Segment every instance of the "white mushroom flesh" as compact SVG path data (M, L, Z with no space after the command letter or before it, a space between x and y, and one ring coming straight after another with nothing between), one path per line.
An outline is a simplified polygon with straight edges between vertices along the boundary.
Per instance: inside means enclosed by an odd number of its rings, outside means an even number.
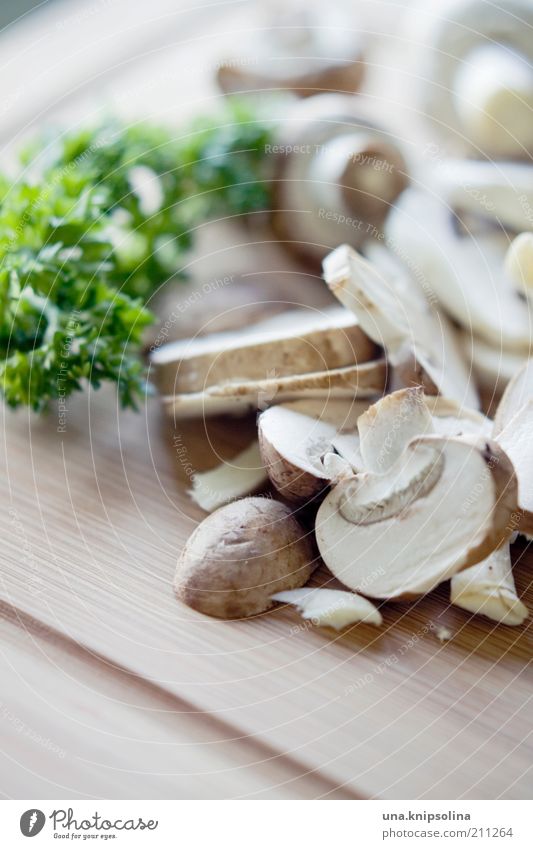
M386 475L362 476L364 483L342 481L326 496L316 516L316 534L320 553L333 574L348 587L378 598L413 597L424 593L462 569L484 558L509 535L508 523L516 504L516 481L510 464L495 445L483 441L469 442L463 439L426 436L412 441L406 450L406 456L412 455L417 462L401 458L397 487L395 468ZM412 493L408 489L409 477L413 482ZM384 517L376 521L379 512ZM417 487L421 497L416 497Z

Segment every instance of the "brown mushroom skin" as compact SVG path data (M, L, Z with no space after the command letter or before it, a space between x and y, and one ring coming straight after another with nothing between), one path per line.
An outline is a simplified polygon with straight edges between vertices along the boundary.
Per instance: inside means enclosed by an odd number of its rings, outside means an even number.
M244 618L262 613L274 605L270 596L280 591L302 587L309 579L317 563L310 537L294 517L289 507L270 498L248 497L221 507L201 522L188 540L178 560L174 586L178 599L190 607L206 615L226 619Z

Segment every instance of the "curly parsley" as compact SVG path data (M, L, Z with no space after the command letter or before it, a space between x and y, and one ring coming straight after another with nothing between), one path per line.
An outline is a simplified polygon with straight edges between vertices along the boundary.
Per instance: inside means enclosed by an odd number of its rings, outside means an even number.
M145 389L144 368L138 354L144 330L154 319L144 305L155 290L179 272L184 252L192 247L191 231L197 224L219 214L241 214L269 207L269 189L265 146L270 140L270 129L240 104L231 104L222 120L198 120L177 138L170 129L141 124L126 127L113 123L56 137L41 138L25 150L20 158L25 174L12 182L0 176L0 390L10 406L28 405L37 411L46 408L52 398L62 398L81 388L86 379L96 388L104 380L116 383L123 406L134 406Z

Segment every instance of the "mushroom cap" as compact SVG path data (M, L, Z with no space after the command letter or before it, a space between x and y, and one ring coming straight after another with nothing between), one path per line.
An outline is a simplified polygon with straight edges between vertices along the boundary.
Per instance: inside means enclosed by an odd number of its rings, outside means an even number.
M304 586L316 566L312 544L309 537L286 505L268 498L248 497L222 507L201 522L188 540L178 560L174 585L178 599L201 613L221 618L242 618L258 614L272 607L271 596L277 592Z
M368 474L337 484L323 501L316 518L316 537L321 556L334 575L349 588L377 598L411 598L425 593L460 570L480 561L500 545L511 533L510 520L517 503L517 482L511 462L499 446L488 441L426 436L411 441L395 467L383 475Z
M344 430L357 446L356 424L358 416L368 405L364 402L331 400L322 402L297 402L273 406L261 414L258 421L258 430L261 455L269 476L276 489L288 500L299 503L307 501L324 492L331 480L332 466L326 467L323 459L336 448L339 453L336 437Z

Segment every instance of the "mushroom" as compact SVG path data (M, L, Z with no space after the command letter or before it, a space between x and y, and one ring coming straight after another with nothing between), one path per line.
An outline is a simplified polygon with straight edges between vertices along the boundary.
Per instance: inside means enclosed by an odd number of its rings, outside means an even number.
M353 473L352 463L358 442L356 424L358 416L368 405L364 402L353 402L332 399L328 401L300 401L270 407L258 417L259 444L263 461L271 481L279 492L289 501L299 503L305 502L325 492L331 481L349 472ZM344 456L342 448L343 436L350 456Z
M410 439L427 432L451 435L491 433L491 423L479 412L460 408L458 404L448 399L425 396L421 387L398 390L369 406L368 402L350 402L346 400L299 401L273 406L259 416L258 427L261 455L271 481L282 495L291 502L301 503L326 493L328 486L342 478L361 471L385 471L399 455Z
M269 5L264 25L246 34L246 39L241 39L239 55L220 62L217 74L218 83L225 93L255 91L259 89L288 90L304 97L326 90L352 92L359 90L363 76L364 67L361 40L354 28L351 4L342 3L326 9L319 0L306 0L306 3Z
M360 595L342 590L337 590L325 588L304 588L275 593L272 600L296 606L304 620L309 620L314 624L321 627L328 626L338 631L349 625L359 622L364 622L378 626L382 624L382 617L378 609L369 601Z
M532 228L531 211L533 207L533 167L530 163L447 158L439 161L437 165L429 170L415 169L421 182L447 204L462 215L467 212L476 218L490 222L511 231L520 231Z
M268 481L268 475L263 465L258 443L255 439L249 446L230 461L226 461L211 470L194 475L192 488L189 493L196 504L206 511L210 512L229 502L255 492Z
M497 444L485 440L435 436L422 436L410 441L396 462L383 474L367 472L339 482L324 499L316 517L316 536L320 554L332 573L350 589L363 591L370 597L388 599L409 599L424 594L459 571L480 561L503 543L510 533L509 522L516 505L517 485L512 464Z
M435 7L435 12L421 18L430 23L417 31L416 41L423 46L425 63L419 63L418 76L422 83L423 110L433 118L437 130L491 157L528 157L533 150L533 126L531 120L533 101L533 45L530 34L533 23L533 9L529 0L502 0L497 4L488 4L482 0L449 0Z
M472 613L484 615L493 620L509 626L519 626L528 616L528 609L518 598L513 577L509 543L495 551L486 559L454 576L451 582L450 600L454 604Z
M363 464L361 468L368 472L385 473L393 469L408 443L414 438L433 431L433 421L421 387L398 391L385 397L371 407L359 417L357 424L361 457Z
M504 269L505 255L509 244L508 237L503 233L485 233L474 238L462 237L457 232L456 223L445 203L425 193L413 190L405 193L388 218L386 228L387 240L394 245L400 245L447 313L469 332L498 350L527 357L531 348L531 316L526 301L509 282Z
M497 347L465 329L459 332L458 337L466 361L470 363L477 385L486 398L500 398L508 383L524 363L525 352L510 351L502 347Z
M245 381L230 381L208 388L203 392L163 396L161 400L166 413L175 420L225 414L238 416L257 409L265 409L271 405L298 399L323 399L336 398L353 399L370 398L383 392L386 384L387 368L385 360L381 360L324 371L278 377L269 377L263 380Z
M239 331L209 334L166 344L151 353L150 361L156 384L162 394L176 394L202 392L208 387L264 379L270 376L289 376L334 369L368 361L376 354L376 345L365 335L350 312L335 307L322 311L293 310Z
M199 524L187 542L178 560L174 586L177 596L183 603L204 614L226 619L249 617L263 612L273 606L272 595L278 592L304 586L316 565L310 540L287 506L269 498L249 497L232 503L218 509Z
M505 543L500 549L492 553L489 557L452 578L450 596L452 603L474 613L481 613L495 621L510 625L520 625L528 615L527 609L518 598L512 573L510 543ZM521 410L528 397L533 398L533 370L526 364L510 382L498 406L492 430L493 438L499 441L500 436L510 423L517 410ZM518 499L521 504L521 480L524 476L520 464L515 463L515 470L518 480ZM518 514L512 517L510 528L514 531L517 521L522 516ZM506 451L511 460L515 462L508 445ZM512 436L513 426L511 432L507 431L508 437Z
M528 360L514 375L507 385L506 389L501 398L494 417L494 434L497 439L500 432L508 425L519 410L527 403L533 399L533 360Z
M498 442L514 464L518 480L518 504L519 508L518 521L514 528L529 537L533 536L533 444L531 436L533 431L533 399L529 399L516 413L497 435Z
M281 127L278 142L272 149L277 158L275 208L273 224L279 239L289 248L314 264L318 264L327 252L344 241L357 247L380 229L390 206L408 184L407 167L392 133L380 128L364 114L356 99L340 95L318 95L296 104Z
M325 258L323 266L326 283L340 302L357 316L359 324L369 337L384 347L388 359L400 377L404 360L413 358L420 368L415 381L422 382L429 393L438 392L469 407L476 407L479 403L457 345L454 333L444 316L438 314L426 298L421 287L406 269L401 268L385 247L376 245L372 253L373 263L347 245L342 245Z

